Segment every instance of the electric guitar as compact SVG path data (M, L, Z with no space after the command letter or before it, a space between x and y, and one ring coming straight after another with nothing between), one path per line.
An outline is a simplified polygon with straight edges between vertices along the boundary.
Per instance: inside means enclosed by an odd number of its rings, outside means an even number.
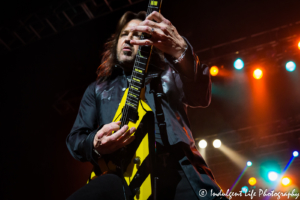
M129 87L125 91L116 113L112 122L121 121L121 127L127 124L130 128L135 126L136 130L133 134L135 135L135 140L125 147L111 154L103 156L98 162L101 170L101 174L110 173L116 173L124 177L124 181L129 187L133 195L132 199L140 199L142 200L153 199L155 195L154 192L155 183L154 176L154 161L155 147L154 124L154 114L149 106L145 102L145 78L147 71L153 46L139 46L138 52L134 64ZM147 16L154 11L160 11L162 0L154 1L150 0L148 5ZM93 170L87 183L96 177L96 173ZM140 38L142 40L148 37L147 34L142 34Z

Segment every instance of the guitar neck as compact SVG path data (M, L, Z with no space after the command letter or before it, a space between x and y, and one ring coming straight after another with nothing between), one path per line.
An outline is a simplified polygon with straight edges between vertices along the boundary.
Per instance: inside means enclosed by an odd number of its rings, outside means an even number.
M153 46L139 46L139 47L135 60L131 77L131 81L129 87L129 89L126 101L126 106L130 106L132 109L137 110L139 98L140 98L142 88L144 87L146 72L147 74L148 67ZM153 12L154 11L160 12L160 11L162 0L154 1L150 0L148 6L147 12L147 16ZM147 38L146 34L142 33L141 37L139 38L142 40Z

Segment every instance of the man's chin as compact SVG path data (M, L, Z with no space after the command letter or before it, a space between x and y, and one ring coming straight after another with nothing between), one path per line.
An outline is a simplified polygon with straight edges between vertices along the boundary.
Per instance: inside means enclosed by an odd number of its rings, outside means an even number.
M123 51L122 54L123 52L123 56L127 57L131 57L132 55L132 51Z
M119 64L123 67L125 68L123 69L130 70L133 68L133 67L135 59L133 58L131 59L125 59L119 60Z

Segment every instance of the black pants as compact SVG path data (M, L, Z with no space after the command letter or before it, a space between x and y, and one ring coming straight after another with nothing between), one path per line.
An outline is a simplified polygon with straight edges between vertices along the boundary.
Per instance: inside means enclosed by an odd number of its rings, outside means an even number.
M116 200L120 200L125 199L124 196L124 190L121 178L120 179L117 175L111 174L107 174L98 177L91 181L86 185L81 188L71 195L67 200Z
M157 200L198 200L198 199L187 178L182 170L166 169L168 170L162 170L158 172L158 175L159 179L157 181Z
M98 177L90 182L90 183L84 186L70 196L67 200L121 200L125 199L124 196L124 190L129 189L124 187L123 188L122 180L116 175L111 174L107 174ZM157 189L157 200L198 200L196 195L182 170L170 169L163 169L158 172Z

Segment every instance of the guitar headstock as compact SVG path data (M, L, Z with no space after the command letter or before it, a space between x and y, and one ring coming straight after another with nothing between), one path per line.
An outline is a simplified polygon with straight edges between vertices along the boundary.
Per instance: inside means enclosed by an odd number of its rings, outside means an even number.
M162 0L149 0L149 2L147 12L147 16L153 12L154 11L160 12L161 8Z

